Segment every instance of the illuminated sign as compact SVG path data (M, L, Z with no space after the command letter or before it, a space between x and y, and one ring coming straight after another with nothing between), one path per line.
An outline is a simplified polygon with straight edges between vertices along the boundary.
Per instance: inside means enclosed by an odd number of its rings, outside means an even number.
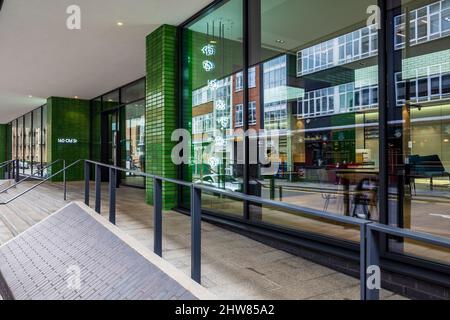
M216 47L214 45L210 44L206 45L202 48L202 53L206 56L214 56L216 52Z
M209 72L215 69L215 65L214 62L208 60L204 60L206 61L203 61L203 67L205 71Z
M57 140L59 144L78 144L78 139L70 138L60 138Z

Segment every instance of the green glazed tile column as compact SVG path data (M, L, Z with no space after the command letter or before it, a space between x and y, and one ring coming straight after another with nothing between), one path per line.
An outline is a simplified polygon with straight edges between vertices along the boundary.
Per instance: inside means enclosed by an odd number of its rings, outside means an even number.
M177 178L177 167L173 163L171 159L171 154L172 150L175 145L171 140L172 133L177 127L177 89L176 91L178 63L177 62L177 28L173 26L163 25L148 36L146 40L147 56L146 60L147 68L146 101L146 172L170 178ZM171 209L177 206L177 187L172 184L163 184L163 195L164 209ZM152 179L147 179L147 202L153 205L153 183Z
M50 97L47 102L47 128L48 132L47 141L47 158L49 163L59 159L64 159L68 165L79 159L89 159L89 134L90 106L89 101L85 100L56 97ZM68 181L78 181L83 180L84 176L82 163L68 170L66 176ZM51 172L55 173L62 168L62 164L52 167ZM55 181L62 181L62 174L52 179Z

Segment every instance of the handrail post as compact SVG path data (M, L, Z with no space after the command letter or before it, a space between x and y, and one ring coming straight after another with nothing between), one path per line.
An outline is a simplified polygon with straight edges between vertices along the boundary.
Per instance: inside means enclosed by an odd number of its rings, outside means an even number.
M85 189L85 205L88 206L89 206L90 200L90 165L88 161L85 161L84 167L84 171Z
M201 193L202 193L201 189L197 188L192 184L191 191L191 278L198 283L201 283Z
M162 180L155 177L153 181L154 188L153 189L153 197L154 223L154 253L162 258L162 200Z
M366 277L367 273L367 256L366 252L367 246L367 226L367 224L360 225L360 300L365 300L368 298L366 297L367 291L367 281Z
M101 212L101 168L97 163L95 166L95 211L100 214Z
M380 288L370 288L368 284L369 276L369 271L374 272L380 271L379 275L380 279L374 279L381 285L380 255L380 237L378 232L370 227L370 225L366 225L367 250L366 254L367 264L367 268L365 273L366 291L366 300L380 300Z
M109 170L109 220L112 224L116 225L116 174L117 174L115 169L111 168Z
M15 162L15 181L18 182L19 182L20 169L19 160L20 159L16 159Z
M67 185L66 168L66 160L63 160L63 180L64 196L64 201L68 200L67 199Z

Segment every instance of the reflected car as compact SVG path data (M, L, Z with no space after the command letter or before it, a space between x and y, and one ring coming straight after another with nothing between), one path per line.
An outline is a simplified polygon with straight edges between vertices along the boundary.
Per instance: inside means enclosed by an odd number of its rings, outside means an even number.
M216 188L223 189L234 192L241 192L242 190L242 181L240 181L231 176L227 175L206 175L199 179L195 180L194 183L197 183L207 185Z
M29 162L25 161L19 161L19 168L22 169L26 169L24 170L30 169L30 165Z

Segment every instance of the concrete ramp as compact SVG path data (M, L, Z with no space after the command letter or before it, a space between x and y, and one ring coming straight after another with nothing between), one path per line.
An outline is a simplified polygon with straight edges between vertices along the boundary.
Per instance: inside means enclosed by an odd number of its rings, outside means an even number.
M103 218L81 203L71 203L10 241L0 247L0 293L4 299L29 300L180 300L215 299L213 295L203 287L193 281L184 274L127 235Z

